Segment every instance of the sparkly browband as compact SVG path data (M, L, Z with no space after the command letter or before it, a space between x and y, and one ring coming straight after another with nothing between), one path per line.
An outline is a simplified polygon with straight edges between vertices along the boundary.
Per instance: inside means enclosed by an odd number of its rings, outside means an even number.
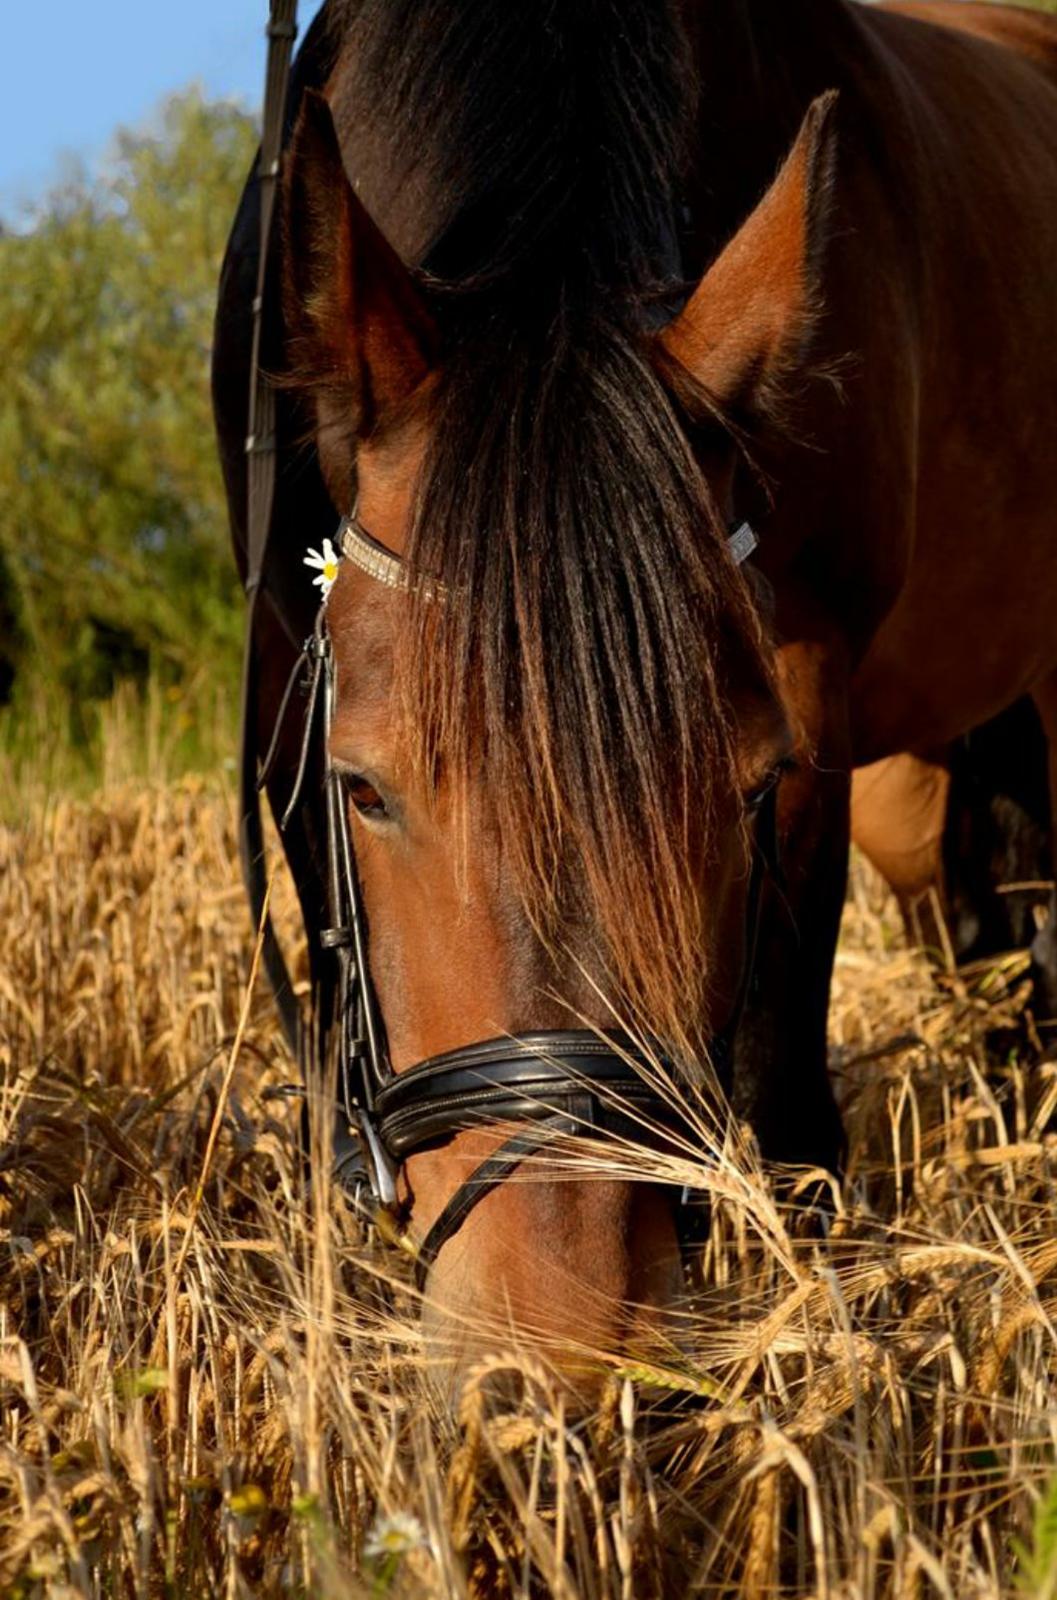
M391 588L408 588L408 574L402 560L377 541L361 527L354 513L344 518L338 531L338 544L341 554L357 567L379 582Z
M408 571L402 560L372 537L358 522L355 511L343 519L338 531L338 546L341 554L358 568L383 585L396 589L407 589L410 582ZM728 549L735 564L741 565L758 547L758 537L749 522L742 522L728 537ZM443 586L427 583L426 592L430 598L444 593Z

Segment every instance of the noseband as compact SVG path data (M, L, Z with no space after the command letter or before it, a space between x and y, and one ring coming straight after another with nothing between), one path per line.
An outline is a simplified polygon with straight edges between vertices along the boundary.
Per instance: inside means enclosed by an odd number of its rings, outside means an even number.
M335 662L323 604L282 698L272 742L258 778L262 787L273 764L292 691L308 662L309 680L304 732L294 788L279 827L284 828L298 802L318 728L323 734L327 860L328 925L320 931L320 943L337 961L338 1122L335 1131L335 1178L356 1206L377 1222L383 1235L406 1244L409 1206L399 1195L399 1173L409 1157L441 1148L467 1129L515 1125L516 1131L465 1180L412 1252L416 1287L421 1290L440 1250L460 1229L476 1206L522 1162L562 1136L659 1143L694 1137L688 1117L650 1079L651 1068L670 1075L671 1065L621 1032L549 1031L476 1042L395 1073L389 1060L384 1023L369 969L367 929L342 778L330 760L328 735L336 702ZM727 1079L735 1037L752 980L761 893L765 873L776 866L774 791L770 791L757 814L747 905L745 953L739 990L729 1020L712 1041L710 1055L721 1082ZM401 560L370 537L351 516L343 520L336 542L343 556L389 587L407 587L408 576ZM727 539L732 558L740 565L758 542L744 522ZM684 1190L680 1234L688 1237L689 1197Z

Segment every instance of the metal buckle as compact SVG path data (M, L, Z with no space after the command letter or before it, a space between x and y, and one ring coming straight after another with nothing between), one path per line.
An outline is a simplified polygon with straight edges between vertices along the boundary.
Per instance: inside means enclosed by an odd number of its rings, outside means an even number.
M368 1113L361 1110L358 1115L356 1130L362 1142L365 1164L373 1198L378 1206L395 1215L398 1208L397 1180L399 1169L382 1144L372 1119Z
M398 1247L414 1257L418 1249L407 1233L403 1210L394 1193L392 1201L387 1202L378 1198L360 1130L350 1127L349 1132L356 1143L342 1152L335 1161L332 1176L352 1209L367 1226L375 1229L384 1244Z

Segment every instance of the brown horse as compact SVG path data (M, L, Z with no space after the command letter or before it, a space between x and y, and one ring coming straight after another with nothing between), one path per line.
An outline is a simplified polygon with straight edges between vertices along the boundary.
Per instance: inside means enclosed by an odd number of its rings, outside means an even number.
M331 0L303 58L286 179L285 312L272 308L274 346L287 349L286 442L304 403L329 500L401 560L405 583L345 562L327 607L339 684L330 753L345 774L376 983L396 1068L498 1032L623 1021L661 1042L690 1071L727 1020L742 981L752 814L777 782L784 884L764 891L753 986L728 1091L772 1159L837 1165L842 1135L825 1067L829 980L845 883L852 768L901 752L932 751L1029 693L1052 742L1057 712L1054 551L1057 306L1057 26L1018 10L950 3L862 6L839 0L571 0L561 7L488 0ZM438 1257L428 1295L460 1354L478 1317L494 1310L570 1342L610 1344L629 1329L629 1303L663 1304L680 1278L671 1209L665 1192L620 1182L550 1182L498 1186ZM284 541L270 577L273 612L297 635L308 600L293 599L300 549L323 533L314 478L298 506L296 464L279 484ZM427 1227L477 1160L504 1137L474 1131L409 1163L416 1229ZM749 582L727 554L724 529L748 516L761 539ZM225 455L237 534L242 535L240 468L230 445ZM223 309L221 305L218 373L233 346ZM271 636L278 672L290 655L277 624ZM228 291L246 267L236 246L226 268Z

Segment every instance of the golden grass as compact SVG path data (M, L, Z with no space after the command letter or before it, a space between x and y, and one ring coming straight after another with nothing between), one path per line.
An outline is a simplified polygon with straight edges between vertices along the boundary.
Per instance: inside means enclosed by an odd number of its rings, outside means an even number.
M230 797L190 783L43 807L0 842L0 1595L323 1595L636 1597L699 1595L874 1597L1053 1595L1046 1499L1057 1437L1057 1245L1052 1124L1057 1068L1018 1042L1022 963L942 981L900 943L891 906L857 873L836 978L831 1035L853 1154L827 1240L794 1207L780 1208L749 1158L667 1164L668 1177L691 1176L714 1196L703 1283L681 1309L679 1343L640 1354L594 1353L609 1380L597 1414L571 1424L542 1362L513 1350L481 1365L454 1420L437 1410L400 1265L362 1237L317 1170L309 1193L297 1148L298 1106L268 1093L293 1076L264 993L245 994L253 943L237 878ZM215 1151L199 1196L207 1141L240 1019L245 1026ZM512 1373L497 1407L491 1376Z

